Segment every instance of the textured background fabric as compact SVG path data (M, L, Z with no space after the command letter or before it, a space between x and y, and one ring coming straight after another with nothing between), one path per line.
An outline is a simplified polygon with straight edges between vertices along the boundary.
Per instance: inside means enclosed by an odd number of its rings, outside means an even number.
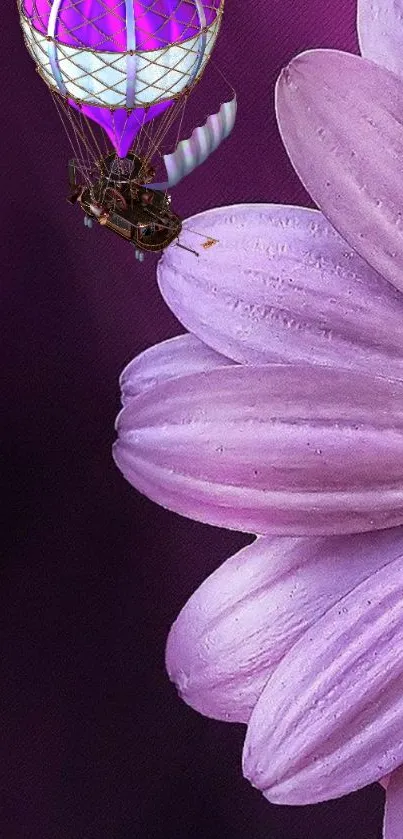
M131 248L102 229L86 230L79 211L67 204L66 166L70 150L47 89L37 76L22 43L15 3L8 4L2 34L2 148L1 223L2 281L1 334L5 389L6 517L7 543L0 591L1 655L1 836L11 839L275 839L378 839L382 820L383 793L377 785L340 801L308 808L273 808L240 777L243 728L206 720L190 710L178 698L164 671L164 645L170 625L190 594L217 565L251 538L188 522L158 508L127 485L112 463L113 422L119 408L118 373L135 354L157 341L183 331L158 295L153 256L138 264ZM285 155L274 122L273 87L278 71L295 53L310 47L337 47L356 51L354 0L227 0L225 18L214 58L237 90L239 107L235 132L209 162L174 191L174 207L185 217L207 207L245 201L268 201L304 204L308 201ZM207 72L189 108L189 126L214 102L215 73Z

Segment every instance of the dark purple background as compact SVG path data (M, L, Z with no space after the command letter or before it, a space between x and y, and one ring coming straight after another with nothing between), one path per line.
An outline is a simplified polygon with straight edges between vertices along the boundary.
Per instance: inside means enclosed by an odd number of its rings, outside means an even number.
M1 190L2 306L2 358L5 369L6 529L8 538L0 592L3 647L1 683L1 835L6 839L340 839L377 839L382 821L383 794L378 785L340 801L309 808L273 808L241 778L240 759L244 728L203 719L180 702L164 671L164 646L169 627L183 603L210 571L250 539L183 520L140 497L116 471L110 455L114 418L119 408L118 373L135 354L155 342L183 331L160 299L155 280L155 259L138 264L130 247L99 228L90 232L83 226L81 214L65 202L68 146L49 94L24 49L13 2L3 11L1 76L3 157ZM273 85L278 71L295 53L309 47L324 46L356 50L354 0L228 0L215 59L238 91L239 111L235 132L218 153L174 192L174 207L185 216L209 207L243 201L307 202L277 136L273 105ZM213 100L209 70L195 96L190 115L196 121Z

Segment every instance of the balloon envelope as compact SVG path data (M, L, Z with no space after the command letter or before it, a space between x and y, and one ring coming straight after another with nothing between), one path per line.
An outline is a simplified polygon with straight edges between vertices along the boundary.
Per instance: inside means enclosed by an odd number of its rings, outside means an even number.
M97 123L105 130L119 155L124 157L142 125L165 111L179 95L192 85L202 72L216 41L224 0L114 0L21 0L21 21L27 46L48 85L66 98L69 104Z

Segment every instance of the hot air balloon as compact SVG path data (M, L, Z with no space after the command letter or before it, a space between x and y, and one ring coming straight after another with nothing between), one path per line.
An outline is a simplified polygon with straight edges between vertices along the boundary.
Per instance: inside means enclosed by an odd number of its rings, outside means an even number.
M69 163L70 202L80 205L85 214L84 222L89 226L96 220L133 244L138 258L144 259L144 251L160 251L176 239L180 246L181 219L173 212L168 191L205 160L232 131L236 113L235 93L187 139L180 139L180 125L188 98L203 73L217 39L225 0L17 0L25 43L40 75L50 89L74 150L74 157ZM172 152L164 153L164 142L176 124L178 128Z

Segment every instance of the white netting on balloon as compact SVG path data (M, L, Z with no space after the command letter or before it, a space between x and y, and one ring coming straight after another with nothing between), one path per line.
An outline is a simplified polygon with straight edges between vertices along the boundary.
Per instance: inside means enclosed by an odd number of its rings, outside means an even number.
M77 0L26 0L20 4L21 23L26 45L46 83L52 88L78 102L109 108L144 107L179 96L199 79L209 59L219 31L224 4L223 0L210 0L209 4L196 0L181 0L177 3L166 0L154 0L150 3L104 2L97 0L90 4ZM129 7L134 9L132 21L127 15ZM92 9L90 18L84 11Z

